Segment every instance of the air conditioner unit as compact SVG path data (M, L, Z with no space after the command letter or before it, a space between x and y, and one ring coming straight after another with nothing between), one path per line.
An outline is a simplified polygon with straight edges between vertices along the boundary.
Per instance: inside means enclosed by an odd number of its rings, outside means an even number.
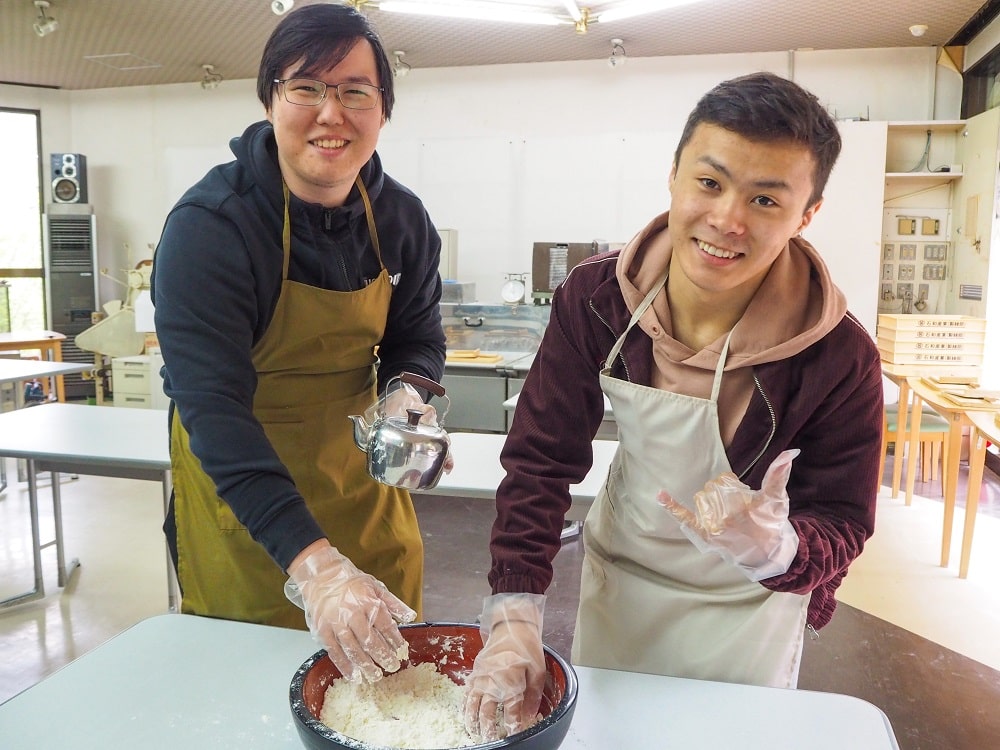
M62 359L69 362L93 363L94 353L78 348L74 342L75 336L92 325L92 313L98 310L98 275L96 233L96 219L90 204L71 203L67 204L48 204L43 219L43 239L46 313L49 329L67 335L62 347ZM79 375L65 375L64 380L66 398L86 398L97 395L94 380L85 380Z

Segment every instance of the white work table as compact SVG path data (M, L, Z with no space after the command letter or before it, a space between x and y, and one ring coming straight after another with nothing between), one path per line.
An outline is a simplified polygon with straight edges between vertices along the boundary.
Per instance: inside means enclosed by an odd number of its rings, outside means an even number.
M0 357L0 384L14 383L14 408L19 409L25 405L23 382L38 379L51 382L48 388L43 390L48 395L63 393L62 375L82 373L94 369L94 363L84 363ZM0 462L0 491L6 489L7 485L5 466ZM26 478L22 474L21 481Z
M141 622L0 706L0 733L4 747L38 750L136 748L144 750L303 749L289 708L289 686L295 672L318 648L308 632L177 614L157 616ZM577 708L562 750L696 748L700 750L778 750L807 747L811 750L899 750L892 729L882 711L866 701L836 694L735 685L578 667L579 688Z
M59 403L49 403L0 414L0 456L25 459L27 464L35 579L33 590L0 602L1 608L44 596L40 550L52 544L56 546L59 585L64 586L68 576L79 563L74 559L67 567L63 543L59 472L156 481L162 482L164 511L168 505L171 487L167 421L167 411ZM41 543L38 516L37 472L51 471L55 540ZM176 583L173 579L173 566L168 557L168 606L174 610L176 602Z
M495 499L496 490L506 473L500 463L499 457L507 436L502 434L482 433L450 433L452 456L456 465L451 473L443 475L437 486L425 494L490 499ZM569 487L573 505L566 518L576 521L582 520L593 501L603 486L612 459L618 446L617 442L608 440L595 440L593 444L594 456L592 468L582 482Z
M612 440L617 441L618 437L618 428L610 401L606 395L604 397L604 413L602 422L595 437L600 440ZM520 392L503 401L503 407L507 412L515 412Z
M19 383L25 381L37 379L56 379L64 375L82 373L94 369L94 363L84 363L26 359L12 359L0 357L0 384L7 383ZM23 390L16 388L15 395L16 408L20 408L23 404ZM57 386L49 390L57 393L61 391Z

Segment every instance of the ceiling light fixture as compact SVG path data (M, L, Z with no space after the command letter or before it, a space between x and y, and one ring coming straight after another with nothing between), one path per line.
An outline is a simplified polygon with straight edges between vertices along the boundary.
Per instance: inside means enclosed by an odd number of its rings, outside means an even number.
M206 90L211 90L217 88L224 79L222 75L215 71L214 65L208 64L203 64L204 75L200 83L201 87Z
M380 0L375 5L380 11L424 15L429 15L492 21L547 25L557 25L570 22L550 13L527 10L497 3L477 2L473 0L461 0L457 2L446 0L439 0L435 2L419 0Z
M394 77L405 77L412 70L411 66L402 59L405 55L405 51L394 51L393 54L395 58L393 66L393 71Z
M623 40L619 38L614 38L610 40L612 47L612 51L611 55L608 59L608 65L613 69L623 66L627 59L626 52L623 44Z
M915 37L921 37L925 34L929 27L925 24L916 24L909 27L909 32Z
M607 10L597 12L594 20L604 23L616 21L647 13L661 11L701 1L699 0L635 0L629 1L625 1Z
M291 10L294 5L294 0L272 0L271 7L272 12L276 15L282 15Z
M549 25L573 25L577 33L582 34L587 32L589 24L593 22L611 22L643 14L661 11L695 2L701 0L621 0L605 10L581 7L577 0L562 0L566 13L556 13L537 9L520 2L505 2L501 0L338 0L342 4L359 9L370 7L386 12L517 23ZM276 4L281 4L284 0L275 0Z
M39 37L43 37L57 30L59 26L58 21L46 14L51 4L46 0L34 0L33 4L37 11L37 19L33 26L34 31Z

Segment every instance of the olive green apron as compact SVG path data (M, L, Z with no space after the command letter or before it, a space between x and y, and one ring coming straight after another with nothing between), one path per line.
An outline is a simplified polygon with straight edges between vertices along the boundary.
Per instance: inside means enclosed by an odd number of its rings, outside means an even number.
M407 491L374 482L367 473L365 453L355 446L350 414L361 414L376 400L375 349L383 336L392 289L386 267L368 287L352 292L326 290L289 280L290 234L287 190L285 186L283 283L272 321L252 353L258 380L253 409L277 455L288 469L308 507L335 547L419 613L422 605L423 546L412 502ZM289 627L305 628L303 613L287 601L282 589L287 577L236 518L190 450L188 436L175 409L171 433L171 452L177 532L178 577L183 594L182 612ZM369 230L381 266L381 257L370 203L360 176L356 181L364 201Z

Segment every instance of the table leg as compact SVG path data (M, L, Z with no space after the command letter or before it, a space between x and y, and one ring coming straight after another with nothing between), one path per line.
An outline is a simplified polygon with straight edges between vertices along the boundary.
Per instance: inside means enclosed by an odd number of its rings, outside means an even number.
M919 440L923 400L914 392L909 434L908 445L906 456L906 462L907 466L905 504L908 506L912 504L912 499L919 453Z
M172 557L170 553L169 546L166 546L166 553L167 570L168 582L168 611L175 613L179 611L180 592ZM169 511L169 504L172 485L171 473L169 470L164 472L162 482L164 518Z
M894 458L893 467L892 492L890 496L894 499L898 497L901 483L901 476L907 433L907 411L909 407L909 385L904 377L899 383L899 393L895 447L896 454Z
M948 466L942 478L942 482L944 486L944 516L942 542L941 567L947 567L949 561L953 522L957 490L957 483L960 461L963 419L960 412L955 412L950 415L950 426L948 436Z
M965 518L959 569L959 578L967 577L977 511L984 468L987 440L976 428L972 427L970 435L970 466L967 487L968 492L966 501Z
M0 608L4 608L44 597L44 584L42 568L40 527L38 510L36 477L33 461L28 461L28 482L34 573L34 588L30 591L4 599L0 603Z
M49 359L52 361L62 361L61 348L61 342L58 340L54 340L49 347ZM64 380L63 376L55 376L56 386L56 395L59 402L65 402L65 393Z
M79 558L73 558L67 567L65 557L62 517L60 477L59 473L55 471L50 471L55 535L54 543L56 550L58 573L57 585L63 588L72 574L80 565Z

